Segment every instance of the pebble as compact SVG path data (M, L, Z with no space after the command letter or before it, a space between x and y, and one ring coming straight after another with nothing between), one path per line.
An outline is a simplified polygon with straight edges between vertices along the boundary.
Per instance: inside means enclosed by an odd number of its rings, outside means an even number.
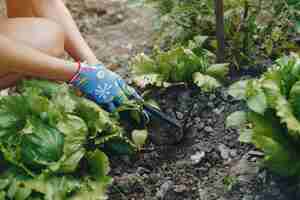
M253 157L249 160L252 162L256 162L257 160L257 158L255 157Z
M198 123L195 125L195 128L199 129L197 130L202 130L204 128L205 124L202 122Z
M214 103L212 102L208 102L207 105L209 108L213 108L214 107Z
M233 149L235 150L231 150L230 152L230 156L233 158L237 156L238 155L237 150Z
M197 153L191 156L192 164L196 165L196 164L200 163L205 156L206 155L205 152L197 152Z
M195 123L201 123L201 121L202 121L200 117L195 117L194 119Z
M233 166L232 167L230 170L231 176L237 176L239 181L250 183L253 178L257 177L257 176L259 172L259 168L256 163L252 163L247 160L246 158L243 158Z
M150 170L147 169L142 167L138 167L137 169L137 173L141 175L150 173Z
M164 199L168 191L169 191L173 188L174 184L174 182L169 180L170 181L167 181L161 185L160 189L158 190L156 194L156 198L160 199Z
M264 153L260 151L249 151L248 154L252 156L263 157L264 155Z
M176 114L177 119L182 120L184 118L184 114L180 112L177 111Z
M245 195L242 200L254 200L254 198L253 197L249 195Z
M229 159L230 155L229 157L231 151L228 147L223 144L220 144L218 147L218 149L220 153L222 158L225 160Z
M212 127L208 126L207 125L204 129L207 133L211 133L215 131L214 130Z
M175 185L174 187L174 191L177 193L182 193L186 191L187 191L187 187L185 185L181 184L182 185Z
M209 100L212 101L215 99L216 99L216 95L215 94L211 94L209 97Z

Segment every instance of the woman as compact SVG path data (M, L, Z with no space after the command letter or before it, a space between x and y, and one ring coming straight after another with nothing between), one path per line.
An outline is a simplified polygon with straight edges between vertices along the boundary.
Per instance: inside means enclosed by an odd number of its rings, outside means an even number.
M71 84L81 90L87 97L96 102L108 110L112 111L122 104L125 98L132 96L138 97L135 91L126 84L118 75L101 65L92 51L83 38L69 12L62 0L6 0L7 10L7 18L0 18L0 88L6 88L14 85L21 79L27 77L41 78L56 81L63 81ZM67 61L59 58L64 54L64 51L68 52L78 63ZM84 61L88 64L80 64Z

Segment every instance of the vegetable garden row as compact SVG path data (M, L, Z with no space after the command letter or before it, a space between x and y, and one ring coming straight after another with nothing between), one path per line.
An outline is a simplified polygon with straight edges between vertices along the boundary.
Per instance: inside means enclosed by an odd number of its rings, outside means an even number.
M261 168L266 168L279 176L297 178L300 173L299 155L300 131L300 64L299 50L300 32L300 2L295 0L130 0L130 6L154 6L158 13L156 17L157 40L150 53L142 53L132 58L129 64L132 74L132 83L139 88L145 99L178 119L184 126L183 136L181 144L173 143L174 135L159 127L149 127L149 132L139 126L141 121L142 105L130 100L114 113L108 113L92 102L80 96L77 91L67 85L38 80L27 80L19 84L13 94L0 98L0 199L33 200L44 200L85 199L94 200L115 199L126 199L125 191L118 191L122 195L115 197L107 195L107 189L117 185L118 180L113 181L114 168L121 167L131 164L116 162L119 157L127 156L143 161L142 157L152 148L188 146L191 139L194 146L196 140L203 140L201 152L192 156L192 169L183 166L184 171L192 171L197 169L198 177L213 165L221 165L219 159L220 155L214 155L208 140L220 141L229 136L229 140L237 140L232 146L240 149L237 154L243 154L245 149L242 145L248 145L246 149L254 149L263 152L264 157L259 160ZM192 195L185 196L175 195L169 199L201 199L201 193L194 193L195 181L191 178L190 189L174 187L176 192L191 191ZM210 118L206 120L205 115L219 114L226 112L227 117L221 119L222 128L213 126L219 123ZM139 193L155 194L152 199L168 199L162 190L156 191L144 191ZM228 176L222 180L229 189L234 183L232 177ZM213 131L200 124L204 122L224 132ZM240 134L238 139L231 139L236 131ZM136 195L127 199L147 199ZM164 155L172 157L173 153L168 150ZM130 124L124 122L124 118L131 118ZM220 153L223 160L230 156ZM202 128L209 134L203 136ZM236 105L237 109L226 108ZM157 161L151 157L152 164ZM180 97L183 102L177 102ZM154 166L148 167L154 171ZM193 130L197 136L192 135Z

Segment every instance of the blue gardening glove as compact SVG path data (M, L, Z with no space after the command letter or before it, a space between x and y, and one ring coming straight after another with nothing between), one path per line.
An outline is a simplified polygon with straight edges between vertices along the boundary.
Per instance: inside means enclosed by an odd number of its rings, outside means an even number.
M79 89L86 97L95 102L108 111L111 112L115 111L117 107L121 106L126 99L130 98L138 99L143 100L132 87L128 86L125 82L120 76L104 67L104 66L100 64L92 66L87 65L81 63L79 67L79 71L70 82L73 86Z

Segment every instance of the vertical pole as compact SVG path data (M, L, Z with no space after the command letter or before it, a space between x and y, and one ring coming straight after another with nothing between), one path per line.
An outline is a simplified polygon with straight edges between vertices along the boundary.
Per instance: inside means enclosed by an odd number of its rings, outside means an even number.
M224 17L224 4L223 0L215 0L215 5L216 23L216 34L218 46L217 53L217 62L219 62L220 63L225 61L225 36Z

